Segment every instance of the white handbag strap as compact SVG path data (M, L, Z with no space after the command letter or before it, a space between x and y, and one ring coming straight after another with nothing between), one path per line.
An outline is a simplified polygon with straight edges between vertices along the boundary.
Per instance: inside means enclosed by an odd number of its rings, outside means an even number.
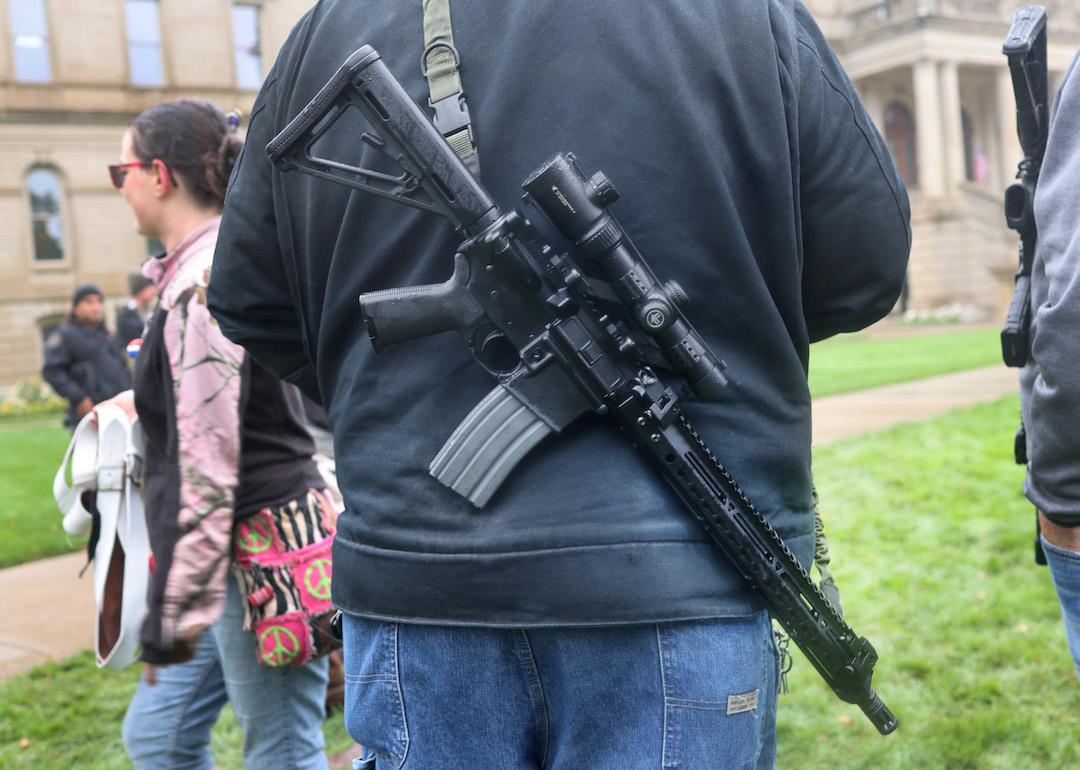
M53 494L64 517L64 529L71 536L89 536L87 565L94 564L94 591L99 614L95 627L95 653L98 667L118 669L131 665L139 656L139 631L146 613L146 597L149 574L150 547L141 493L144 438L137 418L130 418L121 407L106 403L78 423L54 480ZM110 563L117 548L122 548L124 555L120 626L109 649L102 649L103 631L101 614L111 570ZM95 491L94 514L87 510L82 501L83 493ZM66 479L70 468L71 483Z
M139 647L139 630L145 615L150 549L140 490L143 442L139 423L116 406L106 406L98 410L99 438L96 496L96 506L100 516L101 537L96 545L94 560L95 591L100 611L112 570L109 565L120 547L124 553L120 625L113 646L103 650L98 636L95 643L98 667L120 669L137 660Z
M94 488L97 478L96 465L98 446L97 424L88 413L77 425L60 466L54 478L53 495L63 516L64 528L69 536L84 536L88 534L92 519L91 515L82 504L82 494ZM67 482L67 473L70 462L71 486Z

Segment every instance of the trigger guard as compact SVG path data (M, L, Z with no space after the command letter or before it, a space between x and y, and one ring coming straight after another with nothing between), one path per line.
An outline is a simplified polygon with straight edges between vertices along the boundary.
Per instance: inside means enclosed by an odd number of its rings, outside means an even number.
M470 346L478 362L491 374L497 378L501 378L516 371L522 364L520 353L503 332L494 327L486 325L476 330L472 336Z

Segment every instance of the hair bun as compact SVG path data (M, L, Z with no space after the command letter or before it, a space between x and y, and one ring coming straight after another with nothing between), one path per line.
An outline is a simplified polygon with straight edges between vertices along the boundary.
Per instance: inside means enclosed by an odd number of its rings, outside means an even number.
M235 112L228 116L210 102L196 99L182 99L161 104L140 114L132 124L131 131L134 153L141 160L161 159L179 180L179 186L198 203L205 206L221 207L232 170L241 152L243 141L238 131L239 113Z
M207 186L216 199L223 201L231 174L243 146L243 141L237 133L227 131L222 138L216 153L209 154L205 162L205 181Z

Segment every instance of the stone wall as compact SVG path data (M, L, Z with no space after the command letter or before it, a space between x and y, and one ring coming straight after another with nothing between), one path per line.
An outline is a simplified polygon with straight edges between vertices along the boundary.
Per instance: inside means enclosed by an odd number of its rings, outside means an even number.
M1003 276L1015 269L1016 238L1005 226L999 202L993 193L972 185L966 185L957 195L945 200L923 201L916 193L912 197L912 219L913 239L909 270L908 308L926 311L948 305L962 305L981 319L1003 318L1008 299L1007 287L1003 285Z
M229 0L159 0L165 85L151 88L130 86L124 0L47 0L52 81L40 84L15 83L8 2L0 2L0 233L0 367L0 386L39 374L42 361L41 323L66 313L73 288L84 281L97 283L107 295L109 328L114 327L115 305L127 302L126 275L147 257L147 240L136 233L131 212L108 180L106 166L118 160L123 130L139 112L163 101L183 97L208 98L224 110L248 110L256 93L236 88L231 7ZM34 261L27 174L37 166L55 171L61 181L64 260ZM263 72L268 70L288 32L311 4L310 0L245 0L261 8L260 34Z

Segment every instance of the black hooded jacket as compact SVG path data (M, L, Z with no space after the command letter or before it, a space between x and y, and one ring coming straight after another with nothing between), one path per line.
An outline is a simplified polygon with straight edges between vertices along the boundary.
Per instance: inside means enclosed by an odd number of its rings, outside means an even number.
M116 338L109 333L103 324L91 325L80 323L72 317L46 338L42 376L58 394L70 402L64 424L75 425L75 407L87 396L95 404L108 399L131 387L131 373L125 352L118 348Z
M523 179L557 152L573 152L587 174L602 168L622 194L613 211L661 279L676 278L691 296L685 313L728 365L729 384L719 401L687 403L687 415L741 485L806 564L811 554L809 342L861 328L889 313L903 284L910 241L908 199L887 151L830 48L803 5L789 0L681 0L677 2L580 2L568 0L462 0L452 3L454 34L480 149L482 180L504 211L518 204ZM428 464L457 425L495 384L455 336L435 336L373 352L356 301L361 292L444 281L460 236L435 216L305 176L274 171L263 149L357 48L371 43L418 104L427 105L427 86L418 67L424 39L420 2L321 0L292 32L254 107L246 147L229 188L208 299L225 335L246 347L260 362L324 403L335 436L338 477L347 506L336 536L334 600L343 610L371 617L446 624L517 625L616 624L746 614L759 607L745 584L616 429L599 417L587 417L535 448L481 511L428 477ZM393 172L374 147L360 142L360 120L348 130L330 132L318 145L322 156Z

